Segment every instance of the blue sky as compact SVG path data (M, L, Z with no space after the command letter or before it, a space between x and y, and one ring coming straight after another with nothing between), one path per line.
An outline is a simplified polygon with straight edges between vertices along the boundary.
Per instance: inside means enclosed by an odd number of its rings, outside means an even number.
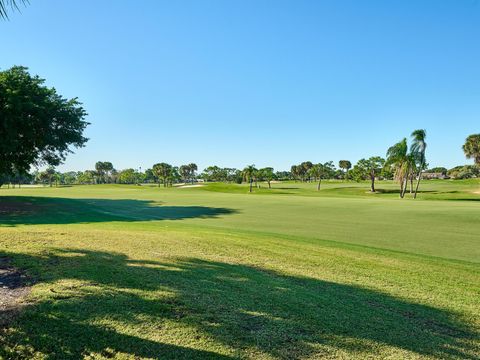
M0 24L0 69L23 64L66 97L78 96L89 113L88 145L69 157L61 170L91 169L97 160L112 161L116 168L149 167L155 162L184 163L195 162L202 168L208 165L239 167L250 164L286 169L292 164L307 160L315 162L348 159L353 162L363 157L384 155L388 147L420 127L428 130L428 158L430 165L452 166L467 163L460 148L468 134L480 133L480 2L475 0L427 1L299 1L265 0L219 1L128 1L30 0L31 4Z

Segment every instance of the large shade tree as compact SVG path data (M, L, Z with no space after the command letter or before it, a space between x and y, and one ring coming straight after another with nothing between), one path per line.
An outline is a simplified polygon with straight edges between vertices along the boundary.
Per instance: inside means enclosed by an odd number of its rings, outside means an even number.
M89 140L83 136L84 130L88 124L85 120L86 112L76 98L67 99L58 94L54 88L50 88L44 85L45 81L37 76L30 75L26 67L16 66L8 70L0 71L0 174L7 175L27 172L31 166L58 166L72 151L72 147L80 148Z
M472 159L473 159L476 165L480 167L480 134L475 134L468 136L463 146L463 150L467 158Z
M376 156L367 159L363 159L359 160L356 166L362 176L370 179L371 185L371 192L375 192L375 180L382 170L385 164L385 160L383 158Z
M271 189L271 181L273 181L276 177L274 171L275 170L271 167L267 167L260 169L258 172L262 180L266 181L268 185L269 189Z

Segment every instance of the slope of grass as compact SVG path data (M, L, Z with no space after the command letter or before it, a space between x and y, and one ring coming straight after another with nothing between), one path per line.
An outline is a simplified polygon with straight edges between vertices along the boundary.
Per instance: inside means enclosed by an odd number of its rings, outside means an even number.
M215 184L202 188L169 189L132 186L101 186L0 190L0 254L9 256L35 280L28 307L10 327L0 332L0 356L7 358L264 358L395 358L476 358L479 353L480 203L473 201L399 201L389 193L368 196L362 186L331 183L331 195L319 195L304 184L274 184L300 193L263 195L245 194L245 188ZM461 189L448 182L430 185L440 198L445 193L476 199L476 194L467 195L477 184L463 184ZM341 193L350 186L363 193Z

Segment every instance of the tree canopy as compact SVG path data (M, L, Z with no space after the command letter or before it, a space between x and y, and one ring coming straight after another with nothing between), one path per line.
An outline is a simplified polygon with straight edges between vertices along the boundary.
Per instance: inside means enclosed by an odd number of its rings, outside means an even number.
M38 77L30 75L26 67L16 66L0 72L0 174L9 174L28 171L32 165L46 165L55 166L60 164L65 158L67 154L72 152L71 147L82 147L89 140L82 135L88 123L84 120L87 114L77 99L66 99L59 95L54 88L49 88L44 85L45 80Z
M480 134L474 134L469 136L468 136L463 147L464 152L467 158L472 159L474 159L475 164L480 167Z

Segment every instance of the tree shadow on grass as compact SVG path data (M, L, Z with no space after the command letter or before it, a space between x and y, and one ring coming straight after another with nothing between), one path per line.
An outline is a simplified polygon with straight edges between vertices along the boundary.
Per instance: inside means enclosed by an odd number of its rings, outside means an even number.
M8 255L13 258L16 264L26 269L51 288L49 293L30 306L0 339L4 345L0 350L0 357L29 357L35 352L51 358L79 358L92 354L114 357L120 354L157 359L251 357L266 355L284 359L296 359L311 356L338 356L337 351L357 354L377 356L382 344L409 351L417 355L444 358L475 359L477 333L453 313L400 299L375 291L359 287L288 275L250 266L185 258L166 262L133 260L122 254L71 249L56 249L39 256L17 253ZM213 349L234 349L222 356L201 346L213 340ZM175 345L153 340L161 336L174 337L180 342ZM189 331L177 337L173 335L180 327Z
M191 218L212 218L235 213L235 209L198 206L165 206L158 202L143 200L120 199L116 200L108 199L84 199L33 197L21 196L17 197L7 196L0 198L0 226L10 226L24 224L59 224L90 223L116 221L141 221L164 220L179 220Z

